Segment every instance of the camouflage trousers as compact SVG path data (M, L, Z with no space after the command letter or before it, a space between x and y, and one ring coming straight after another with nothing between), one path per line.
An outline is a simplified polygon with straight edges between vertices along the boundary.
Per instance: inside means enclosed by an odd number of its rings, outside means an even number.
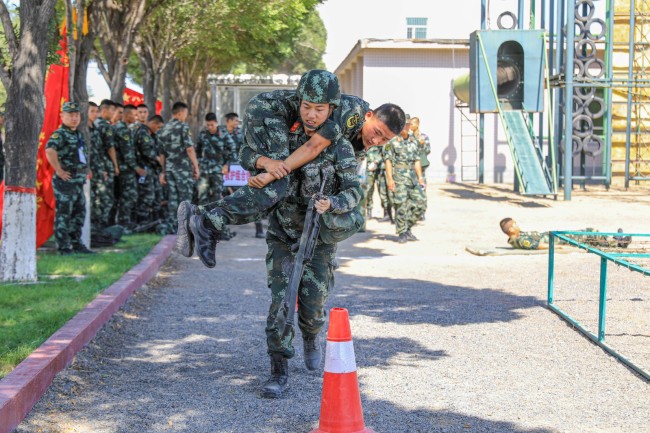
M221 169L213 168L205 168L201 167L201 176L195 186L196 198L197 204L209 204L221 199L223 195L223 176Z
M138 182L137 187L137 205L135 210L137 222L140 223L144 223L152 221L160 217L160 210L162 198L162 188L158 179L157 173L148 173L143 183Z
M121 193L118 204L118 216L117 221L119 225L128 226L134 222L132 215L137 206L138 196L137 185L138 177L139 177L135 171L126 171L121 171L119 177Z
M334 276L333 272L336 267L336 245L330 245L319 243L315 248L312 260L305 265L304 273L298 289L298 318L297 322L303 336L315 336L320 332L326 320L324 305L330 291L334 286ZM271 301L265 330L267 338L267 349L269 356L277 352L288 358L294 357L295 352L292 343L296 331L285 337L277 326L276 319L282 305L285 294L288 288L289 276L291 272L294 255L291 251L291 245L270 233L267 233L267 239L268 251L266 257L268 284L271 291Z
M167 183L168 193L167 216L167 221L176 231L177 225L177 219L176 212L181 201L191 201L193 192L194 182L190 173L183 173L176 171L171 171L167 170L165 175Z
M64 181L55 176L52 181L55 199L55 210L54 233L58 249L67 249L82 245L81 238L81 234L86 212L85 199L83 187L86 178L78 175L68 181Z
M91 181L91 223L94 228L103 228L109 226L109 217L114 204L114 180L112 172L110 172L106 181L101 173L94 175Z
M397 235L407 232L420 219L424 212L426 200L425 191L421 189L417 181L417 175L413 169L405 169L395 168L393 175L395 183L395 188L393 196L393 205L396 211L395 222Z
M364 190L367 197L366 202L366 209L373 209L373 197L376 184L382 208L386 210L390 205L390 197L388 192L385 174L385 170L374 170L366 173L366 182L364 185Z

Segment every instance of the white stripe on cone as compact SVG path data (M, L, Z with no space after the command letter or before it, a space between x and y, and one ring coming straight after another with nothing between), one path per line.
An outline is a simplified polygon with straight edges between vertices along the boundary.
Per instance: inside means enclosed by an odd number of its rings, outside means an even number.
M348 373L356 371L356 362L353 345L353 341L339 342L326 341L326 356L324 370L325 372L334 373Z

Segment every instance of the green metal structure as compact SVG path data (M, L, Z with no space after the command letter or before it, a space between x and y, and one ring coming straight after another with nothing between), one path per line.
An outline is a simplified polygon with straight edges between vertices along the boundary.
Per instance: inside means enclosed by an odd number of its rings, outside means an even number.
M548 295L547 299L549 308L610 354L650 382L650 372L646 371L605 343L607 288L607 280L608 264L613 264L624 267L632 271L637 272L645 276L650 276L650 267L645 267L631 262L630 259L636 258L649 259L650 253L626 252L622 250L614 252L606 252L601 249L574 240L569 236L594 236L595 232L573 231L556 231L550 233L549 242ZM600 257L599 309L598 331L596 335L589 330L574 318L554 304L555 262L555 244L556 240L583 250ZM597 232L597 236L616 236L636 238L650 238L650 233L605 233Z

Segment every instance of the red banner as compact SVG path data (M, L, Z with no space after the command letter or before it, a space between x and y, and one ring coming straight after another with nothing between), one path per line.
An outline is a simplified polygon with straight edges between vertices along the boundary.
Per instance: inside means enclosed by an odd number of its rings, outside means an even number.
M131 104L137 106L144 103L144 95L141 93L131 89L125 88L123 95L123 104L126 105ZM158 100L156 102L156 114L160 114L162 110L162 102Z
M61 57L60 64L52 64L47 73L44 91L45 99L45 109L43 126L39 138L36 169L37 173L36 178L37 209L36 220L36 244L38 248L50 238L54 231L55 201L52 185L54 170L47 160L45 153L45 146L51 135L61 124L60 112L62 103L69 99L69 66L65 38L62 36L61 45L62 49L57 52ZM3 209L4 189L4 181L0 186L0 234L2 228L1 217Z

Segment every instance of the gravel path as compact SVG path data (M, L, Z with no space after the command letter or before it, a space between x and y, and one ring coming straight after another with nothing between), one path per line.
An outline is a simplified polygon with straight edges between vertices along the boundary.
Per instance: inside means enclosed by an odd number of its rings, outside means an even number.
M545 307L548 258L544 255L477 257L464 252L465 245L492 247L506 243L497 223L504 216L516 218L525 230L598 228L607 231L650 232L650 197L649 193L575 192L572 202L522 198L501 187L444 185L430 187L427 220L413 230L420 242L399 245L391 225L372 220L368 232L356 235L340 247L336 286L327 306L349 308L366 426L381 432L650 432L650 385L573 329ZM215 270L205 269L198 260L172 255L155 279L138 293L58 377L16 432L116 433L120 432L307 432L318 426L322 375L305 369L300 346L290 365L290 390L279 400L262 399L258 393L270 370L263 331L269 295L265 279L265 242L253 238L253 225L241 227L233 241L219 244ZM650 278L621 269L610 271L607 342L650 371ZM582 252L557 256L556 303L593 329L597 320L598 259Z

